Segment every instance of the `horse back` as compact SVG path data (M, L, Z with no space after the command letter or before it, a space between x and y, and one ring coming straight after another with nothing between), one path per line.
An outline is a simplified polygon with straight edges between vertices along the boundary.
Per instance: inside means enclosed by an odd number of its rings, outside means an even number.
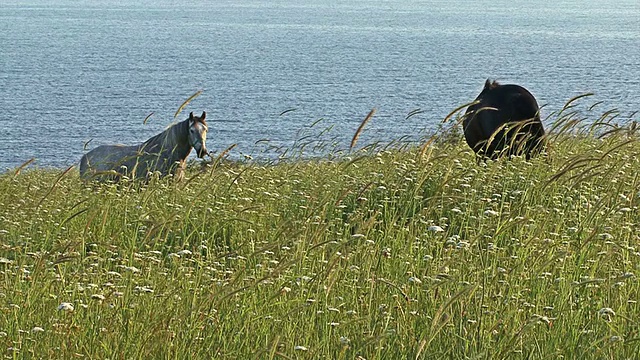
M84 179L88 179L97 174L105 172L114 172L122 175L126 173L125 169L132 169L136 164L138 156L138 146L112 145L102 145L93 149L82 156L80 163L80 176Z

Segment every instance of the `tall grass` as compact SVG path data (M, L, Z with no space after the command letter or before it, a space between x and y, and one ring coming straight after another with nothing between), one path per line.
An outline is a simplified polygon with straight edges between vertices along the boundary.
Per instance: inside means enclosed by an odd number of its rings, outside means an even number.
M0 175L0 352L7 358L336 358L360 359L431 358L634 358L640 352L638 263L640 259L639 202L640 143L634 125L614 126L591 110L567 109L556 117L550 153L527 162L522 158L477 164L471 151L458 136L444 134L425 142L426 146L373 151L369 148L331 159L282 162L276 165L248 162L234 163L218 158L203 169L192 167L189 180L175 184L169 179L153 179L149 184L123 183L115 186L83 184L75 171L23 170Z

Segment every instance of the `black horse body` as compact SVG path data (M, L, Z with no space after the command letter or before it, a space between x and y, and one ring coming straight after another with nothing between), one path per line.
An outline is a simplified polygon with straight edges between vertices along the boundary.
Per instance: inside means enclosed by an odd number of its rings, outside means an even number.
M508 156L525 154L528 160L534 154L539 153L544 146L544 130L540 118L539 107L535 98L529 91L519 85L501 85L494 81L487 80L483 89L476 99L475 104L469 106L465 114L463 125L466 142L480 157L494 159L504 155Z

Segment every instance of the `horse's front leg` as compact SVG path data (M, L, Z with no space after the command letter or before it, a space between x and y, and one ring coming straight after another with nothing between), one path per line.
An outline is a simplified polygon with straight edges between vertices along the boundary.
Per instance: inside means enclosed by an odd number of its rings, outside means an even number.
M186 168L186 162L187 161L183 160L176 163L175 173L174 177L177 182L184 180L185 176Z

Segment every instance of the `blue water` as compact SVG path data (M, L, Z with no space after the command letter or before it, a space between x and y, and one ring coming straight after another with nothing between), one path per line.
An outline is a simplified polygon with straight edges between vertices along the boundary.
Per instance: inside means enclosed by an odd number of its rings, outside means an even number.
M345 147L364 117L374 106L378 111L360 140L362 144L380 140L386 142L406 136L412 139L436 128L438 123L451 109L475 99L487 77L526 86L545 106L543 115L561 107L568 98L590 91L596 94L589 102L603 101L602 109L619 108L625 115L640 108L640 0L592 1L452 0L440 1L387 0L331 1L261 0L189 2L169 1L26 1L4 0L0 5L0 170L14 167L35 156L37 166L64 167L77 163L84 151L83 144L91 138L88 148L106 143L138 143L167 127L179 105L197 90L204 90L178 117L185 118L189 111L207 111L210 128L207 147L217 153L238 142L233 152L263 156L264 138L277 145L290 145L304 127L321 118L318 128L333 127L330 132ZM406 120L407 114L418 108L424 111ZM154 115L143 125L144 118L153 111ZM297 109L280 116L287 109Z

